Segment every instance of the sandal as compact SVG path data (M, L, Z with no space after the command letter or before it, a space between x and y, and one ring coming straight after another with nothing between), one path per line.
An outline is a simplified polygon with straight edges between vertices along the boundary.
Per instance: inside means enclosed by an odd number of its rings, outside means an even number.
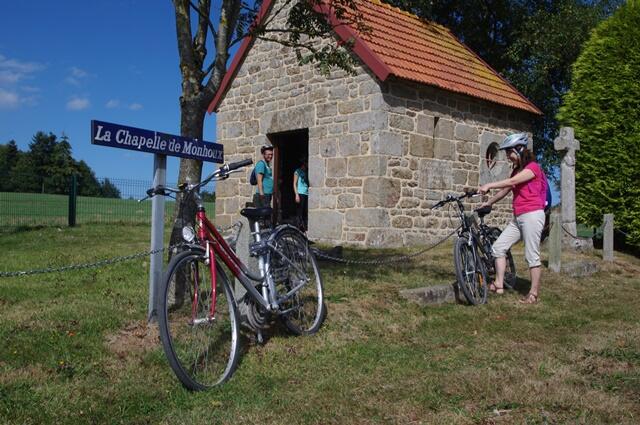
M522 304L536 304L538 301L538 295L531 293L529 293L526 297L518 301Z
M502 288L497 287L494 283L491 283L488 288L490 292L494 293L495 294L500 295L504 294L504 288L500 287Z

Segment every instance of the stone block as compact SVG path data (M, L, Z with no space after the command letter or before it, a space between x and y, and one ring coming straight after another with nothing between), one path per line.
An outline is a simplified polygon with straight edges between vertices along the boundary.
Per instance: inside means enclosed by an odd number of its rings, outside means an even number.
M405 115L395 114L389 114L389 127L397 129L411 132L415 131L415 126L414 121L412 118Z
M308 231L310 239L330 239L339 240L342 236L343 214L335 211L323 210L310 210L308 216L309 227Z
M453 160L455 157L455 143L449 140L443 139L436 139L434 143L434 158L438 159L447 160Z
M299 106L266 114L265 113L260 122L260 133L265 134L288 131L296 129L313 127L315 120L315 107L312 103Z
M338 136L338 142L339 152L341 156L354 156L360 154L360 136L357 134L350 134L346 135Z
M404 198L406 199L402 199L398 205L399 208L415 208L419 206L421 202L417 199L413 198Z
M478 140L478 131L476 127L475 127L460 123L456 124L454 134L456 139L466 141L470 141L470 142Z
M352 208L356 207L356 196L352 194L340 194L342 195L338 195L337 204L337 208L339 209Z
M417 120L417 132L421 135L433 137L434 133L434 117L427 115L418 115Z
M454 286L453 284L445 284L441 285L401 290L399 293L400 297L412 302L415 302L424 306L429 305L440 304L450 302L456 302L457 298Z
M348 128L351 133L355 133L363 131L380 130L386 129L388 126L388 121L387 112L379 111L373 111L369 112L366 112L354 114L349 117L348 124L349 124Z
M366 207L394 207L397 203L400 197L401 189L401 183L399 180L385 177L370 177L365 179L363 187L363 205Z
M454 184L459 185L466 185L467 183L468 172L464 170L454 170L453 172Z
M323 158L315 156L309 156L309 180L310 186L316 187L320 187L324 186L324 182L326 174L325 167L325 161Z
M385 228L387 229L372 229L368 232L367 237L365 242L366 246L373 247L398 247L403 245L403 230L391 229Z
M419 170L420 172L419 187L423 189L440 190L451 190L453 183L453 173L450 162L427 159L420 160Z
M415 134L410 134L409 151L410 154L418 157L431 158L434 156L434 138L426 136L422 136Z
M358 188L362 186L362 179L346 178L342 178L341 180L340 178L338 183L340 187L351 187Z
M449 139L449 140L453 139L455 122L451 120L440 118L435 125L435 138Z
M393 168L392 171L392 176L398 178L404 179L407 180L411 180L413 177L413 171L407 168Z
M327 161L327 177L342 177L346 176L347 168L347 160L344 158L328 158Z
M364 109L363 99L361 98L351 100L347 101L343 101L338 104L338 109L339 113L344 115L348 115L360 112L362 112Z
M350 157L348 161L348 174L355 177L364 176L382 176L386 174L386 157L380 156L372 156L368 155L366 156Z
M352 227L389 227L389 215L385 209L371 208L361 208L349 210L345 213L346 225Z
M338 109L336 104L334 103L322 103L317 105L317 117L320 118L333 117L337 115L337 111Z
M403 216L397 216L392 218L391 223L392 227L397 228L411 228L413 224L413 220L411 217Z
M337 155L338 147L338 141L334 137L329 139L325 139L320 142L320 152L321 156L328 157L334 157Z
M384 154L396 156L401 156L403 153L403 138L401 134L384 131L376 132L372 135L370 144L371 148L371 153L376 154Z
M231 179L218 182L216 188L216 196L219 198L223 198L232 197L238 195L238 179Z

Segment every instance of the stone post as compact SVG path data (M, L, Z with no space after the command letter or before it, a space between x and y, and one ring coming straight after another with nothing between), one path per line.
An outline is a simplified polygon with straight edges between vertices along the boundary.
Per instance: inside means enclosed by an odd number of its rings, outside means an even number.
M551 226L548 244L549 255L548 264L551 271L558 273L561 269L562 234L560 214L556 213L551 213Z
M574 129L571 127L561 127L559 136L555 138L554 143L555 150L562 151L566 151L561 162L561 200L562 224L565 230L573 235L577 233L575 213L575 174L576 152L580 147L579 141L574 138Z
M614 214L604 214L603 231L603 261L613 261L614 255L614 238L613 234L614 230Z

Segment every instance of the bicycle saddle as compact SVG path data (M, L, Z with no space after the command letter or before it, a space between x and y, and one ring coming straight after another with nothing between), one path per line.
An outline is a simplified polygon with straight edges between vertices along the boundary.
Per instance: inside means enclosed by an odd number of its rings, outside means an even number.
M485 206L475 210L479 217L483 217L490 213L492 211L492 207L490 206Z
M262 208L243 208L240 212L241 215L249 219L255 220L260 219L269 218L272 214L272 207L264 207Z

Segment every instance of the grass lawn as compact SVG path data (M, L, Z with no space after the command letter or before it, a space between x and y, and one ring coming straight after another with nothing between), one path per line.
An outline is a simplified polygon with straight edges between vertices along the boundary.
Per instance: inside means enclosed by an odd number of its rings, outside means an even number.
M597 253L585 256L600 263L601 272L582 279L544 271L540 305L519 306L517 291L489 298L489 305L474 307L452 304L424 307L403 300L397 295L400 289L452 282L453 276L450 242L410 262L380 267L358 267L321 263L329 312L324 326L316 337L291 337L277 326L262 347L244 338L244 351L236 374L223 386L206 393L189 393L174 378L157 340L157 330L145 325L148 282L148 258L97 269L0 279L0 423L228 424L374 424L456 424L639 423L640 419L640 259L617 254L615 263L601 264ZM130 225L95 225L56 229L52 228L0 234L0 272L88 262L149 249L149 227ZM521 247L515 251L519 271L525 270ZM519 272L521 291L526 292L529 277ZM365 256L363 251L345 250L345 257Z

